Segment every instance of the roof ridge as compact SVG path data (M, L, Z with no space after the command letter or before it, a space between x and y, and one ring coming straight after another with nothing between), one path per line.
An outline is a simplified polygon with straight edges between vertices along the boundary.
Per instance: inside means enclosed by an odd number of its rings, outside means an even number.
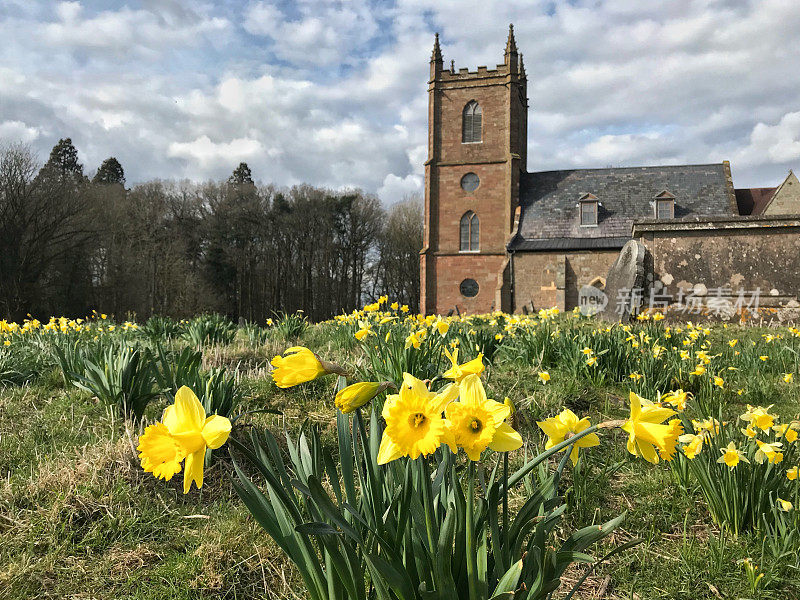
M630 166L608 167L589 167L558 169L554 169L542 171L538 171L526 172L525 175L529 175L547 173L570 172L581 171L607 171L629 169L663 169L667 168L672 169L692 167L697 167L716 166L721 167L725 164L722 162L717 163L697 163L674 165L646 165Z

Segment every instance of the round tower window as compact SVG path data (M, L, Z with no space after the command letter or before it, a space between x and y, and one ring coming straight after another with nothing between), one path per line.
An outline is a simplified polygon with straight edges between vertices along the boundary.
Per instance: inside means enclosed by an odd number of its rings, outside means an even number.
M460 287L460 293L465 297L471 298L477 295L479 290L479 286L477 282L473 279L466 279L461 282Z
M480 184L480 180L476 173L471 172L464 175L461 179L460 185L462 189L467 192L473 192L478 188Z

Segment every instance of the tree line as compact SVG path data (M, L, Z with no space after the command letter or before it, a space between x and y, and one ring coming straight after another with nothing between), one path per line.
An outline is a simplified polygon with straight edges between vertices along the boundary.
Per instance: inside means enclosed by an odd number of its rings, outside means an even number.
M70 138L57 143L43 165L27 145L15 144L0 148L0 317L18 320L28 316L87 315L92 309L141 320L157 314L181 318L204 312L219 312L234 318L258 323L275 314L300 310L316 322L356 308L385 294L417 311L419 294L419 250L422 244L422 207L418 199L412 197L385 209L377 198L359 191L337 192L303 184L288 189L255 183L250 168L242 162L226 181L193 182L153 180L127 188L123 167L113 156L105 160L90 179L85 173Z

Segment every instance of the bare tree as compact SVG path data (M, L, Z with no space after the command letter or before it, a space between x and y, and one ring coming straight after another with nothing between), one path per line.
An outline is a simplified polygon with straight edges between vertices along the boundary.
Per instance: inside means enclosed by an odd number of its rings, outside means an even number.
M72 178L38 177L40 166L30 147L17 144L0 148L0 311L13 318L22 318L42 300L44 279L48 271L59 257L82 245L91 238L92 232L85 224L81 190Z

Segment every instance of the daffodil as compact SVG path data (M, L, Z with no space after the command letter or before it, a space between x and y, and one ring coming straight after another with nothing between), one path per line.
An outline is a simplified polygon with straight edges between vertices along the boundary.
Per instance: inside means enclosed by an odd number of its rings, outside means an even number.
M184 493L188 493L193 481L199 489L203 484L203 469L206 450L219 448L227 441L231 428L231 423L227 418L217 415L206 416L204 408L192 390L183 385L175 395L175 402L164 411L162 422L148 426L140 438L138 447L142 468L156 477L168 480L181 470L181 461L185 460L184 469Z
M781 511L786 512L790 512L793 508L793 504L789 501L782 499L778 496L777 501L778 507Z
M783 376L783 381L786 383L792 383L793 381L793 374L791 373L784 373Z
M671 457L674 452L678 438L683 432L679 419L673 419L667 424L661 424L664 420L677 414L673 410L655 405L650 401L630 391L629 398L631 409L630 418L620 427L628 433L627 449L632 454L641 457L654 464L659 461L659 455L663 458Z
M359 341L363 341L368 335L373 334L372 327L370 324L359 320L359 325L360 329L354 334L355 338Z
M718 387L722 389L724 389L724 379L718 376L714 376L713 379L713 384Z
M741 461L749 463L749 461L742 452L737 449L734 442L730 442L725 448L721 448L720 451L723 455L716 461L719 463L723 463L732 469Z
M679 436L679 442L687 444L681 448L684 454L688 459L693 459L701 453L705 437L701 435L693 434L690 433Z
M451 352L445 348L445 354L451 362L451 368L444 372L442 376L447 379L451 379L459 383L468 375L480 375L485 369L483 362L483 353L479 354L475 359L461 365L458 364L458 347Z
M586 360L586 365L589 366L596 366L597 364L597 357L592 355Z
M687 400L689 396L689 392L685 392L681 389L669 392L661 397L661 402L669 404L677 410L681 411L685 410Z
M784 437L787 442L792 443L798 439L798 433L793 427L794 423L788 424L774 425L772 428L776 433L778 437Z
M405 348L407 349L413 347L418 350L421 346L422 339L418 332L411 332L407 337L405 341Z
M335 406L344 413L349 413L362 406L393 384L386 382L381 383L375 382L359 382L346 387L337 392L335 399Z
M543 383L547 383L551 378L549 372L545 371L542 371L538 373L538 375L539 380Z
M740 414L740 419L750 423L753 426L765 431L769 430L774 424L774 415L770 414L769 410L774 405L771 405L765 408L760 406L754 407L750 405L747 405L747 412L741 415Z
M591 423L588 418L579 419L571 410L565 409L558 415L536 423L548 437L544 449L548 449L564 441L567 437L581 432L590 427ZM586 448L599 445L600 441L596 433L591 433L584 436L573 443L570 456L573 465L577 463L580 448Z
M448 423L442 415L447 405L457 397L460 388L455 384L450 384L438 393L431 392L422 381L404 372L402 387L398 394L388 395L382 414L387 424L382 437L378 455L378 464L385 464L407 455L413 459L431 454L443 443L447 444L453 452L457 451L455 440Z
M473 461L479 461L481 454L487 447L497 452L506 452L515 450L521 447L523 442L521 436L504 421L511 415L511 406L487 398L483 385L478 375L471 374L464 377L459 385L460 391L459 401L448 404L445 410L446 417L449 422L457 446L464 449L469 459Z
M692 375L700 376L704 374L705 374L706 370L704 365L702 364L698 364L695 369L695 370L690 373Z
M759 464L761 464L766 460L772 464L781 462L783 459L783 454L781 451L782 443L778 442L766 443L760 440L756 440L758 448L754 456L754 460Z
M786 477L790 480L796 480L798 479L798 475L800 475L800 467L796 466L786 471Z
M629 374L629 378L633 380L634 381L639 381L644 378L643 377L642 375L637 372L634 372Z
M335 364L322 361L309 349L301 346L295 346L287 349L282 356L276 356L272 359L271 363L274 368L272 372L272 377L278 387L287 388L316 379L317 377L333 373L343 374L343 370Z

